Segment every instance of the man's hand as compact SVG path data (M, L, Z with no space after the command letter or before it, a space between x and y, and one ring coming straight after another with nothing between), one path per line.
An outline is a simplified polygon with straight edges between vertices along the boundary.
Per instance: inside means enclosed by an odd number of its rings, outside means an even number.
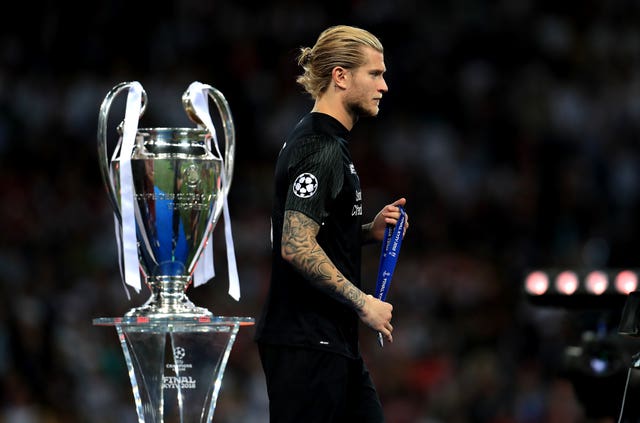
M370 238L380 242L383 239L386 226L389 225L395 226L400 218L400 210L398 206L404 207L406 204L406 198L400 198L391 204L385 205L369 225L370 234ZM406 233L406 231L409 226L408 214L405 214L405 223L403 233L403 238Z
M359 316L362 322L369 327L374 330L381 333L390 343L393 342L392 332L393 328L391 322L393 306L389 303L379 300L371 295L366 295L363 307L359 311Z

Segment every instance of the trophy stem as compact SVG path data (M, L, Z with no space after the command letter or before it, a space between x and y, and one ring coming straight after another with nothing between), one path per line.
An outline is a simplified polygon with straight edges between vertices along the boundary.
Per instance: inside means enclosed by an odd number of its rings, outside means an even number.
M186 294L186 289L190 281L190 277L184 276L154 276L148 278L147 282L151 291L151 296L144 305L132 309L124 315L127 317L144 317L152 319L163 319L177 316L181 317L208 318L214 316L210 311L204 308L195 306L188 298Z

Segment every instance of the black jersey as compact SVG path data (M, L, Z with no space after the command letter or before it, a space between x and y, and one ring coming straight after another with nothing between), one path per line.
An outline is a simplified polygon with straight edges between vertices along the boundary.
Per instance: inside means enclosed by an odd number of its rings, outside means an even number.
M351 357L358 357L358 329L359 319L356 312L314 286L281 257L281 242L284 210L294 210L304 214L319 224L318 243L343 275L356 286L360 287L362 204L362 197L360 183L348 149L347 139L349 132L342 124L328 114L310 113L299 122L287 139L279 154L275 172L275 194L272 213L272 267L271 282L265 306L256 328L256 341L281 345L309 347L335 352Z

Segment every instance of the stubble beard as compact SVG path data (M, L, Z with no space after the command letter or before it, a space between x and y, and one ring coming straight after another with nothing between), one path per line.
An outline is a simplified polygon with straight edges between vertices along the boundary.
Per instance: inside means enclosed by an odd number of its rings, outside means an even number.
M378 113L378 109L374 110L368 109L362 105L362 101L351 101L347 103L347 109L353 118L355 124L360 117L375 117Z

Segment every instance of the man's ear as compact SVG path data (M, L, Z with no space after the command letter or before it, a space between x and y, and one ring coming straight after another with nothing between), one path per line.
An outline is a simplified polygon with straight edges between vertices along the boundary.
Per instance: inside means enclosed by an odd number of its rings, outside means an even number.
M348 85L349 79L349 71L341 66L335 66L332 71L332 78L334 86L342 89L346 89Z

